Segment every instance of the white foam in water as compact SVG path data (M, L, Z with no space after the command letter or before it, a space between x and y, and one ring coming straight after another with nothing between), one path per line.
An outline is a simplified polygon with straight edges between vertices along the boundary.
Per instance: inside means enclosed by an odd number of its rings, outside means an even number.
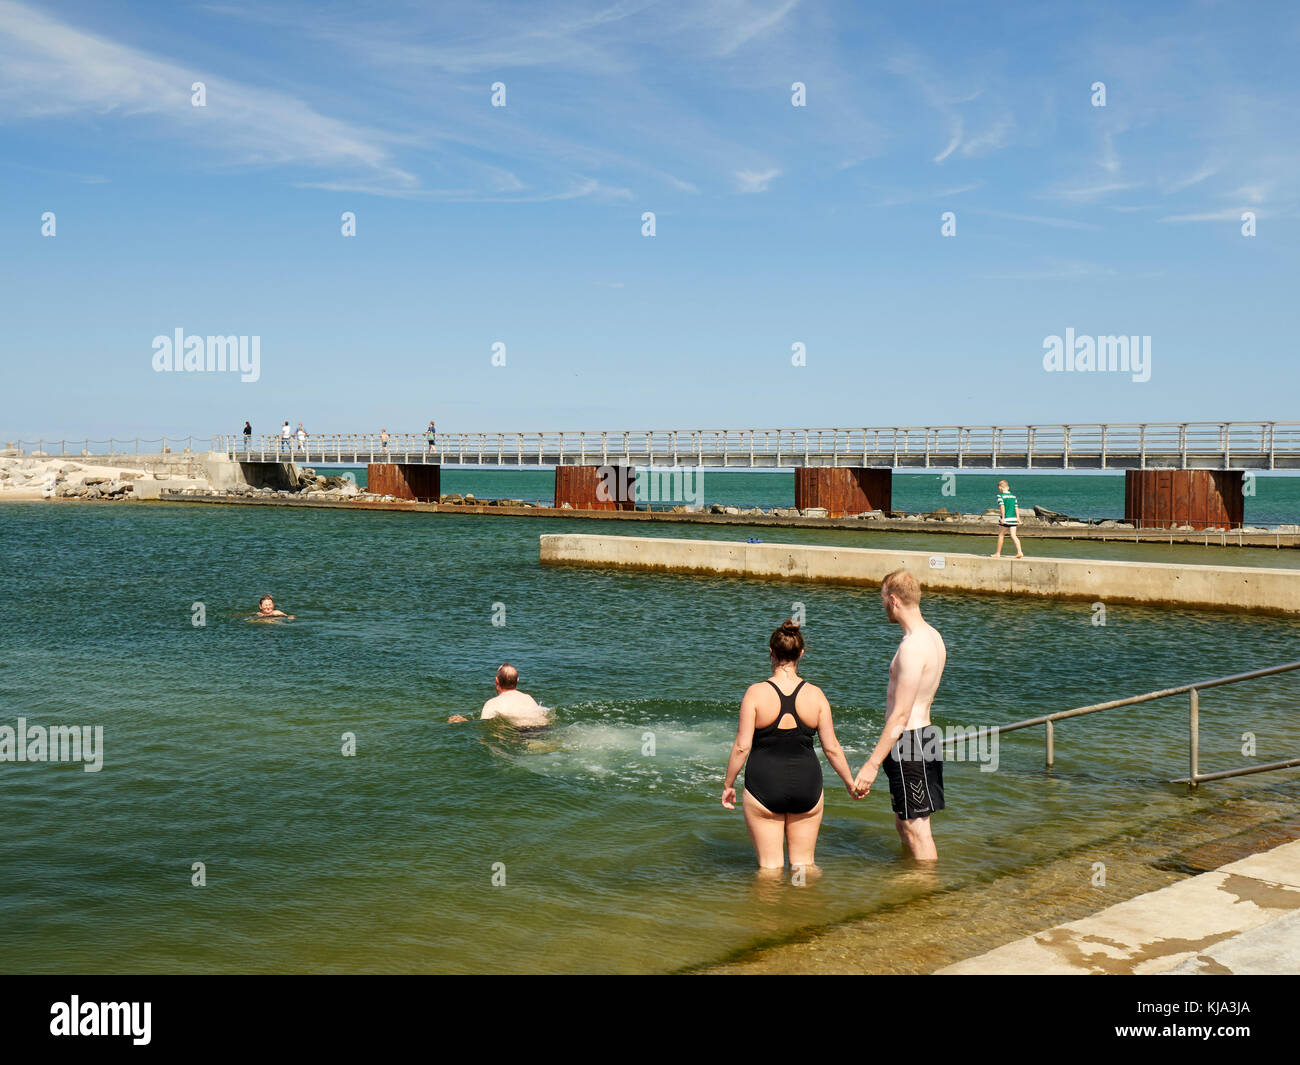
M671 790L698 791L703 783L721 777L732 740L730 726L712 722L691 726L679 721L656 721L648 718L643 724L615 724L597 719L558 724L541 736L529 738L526 748L500 752L517 766L535 774L576 781L600 781L605 787L625 779L632 789L667 787ZM622 709L585 707L569 713L611 716L636 719L638 712ZM643 753L650 740L652 735L654 754Z

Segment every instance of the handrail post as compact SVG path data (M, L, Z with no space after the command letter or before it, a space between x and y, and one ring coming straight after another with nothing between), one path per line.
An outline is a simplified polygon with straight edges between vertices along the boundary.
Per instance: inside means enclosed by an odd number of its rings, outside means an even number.
M1049 718L1045 723L1046 729L1046 765L1048 769L1054 767L1054 724L1053 720Z
M1189 708L1189 791L1195 790L1198 785L1199 749L1199 691L1194 688L1190 691Z

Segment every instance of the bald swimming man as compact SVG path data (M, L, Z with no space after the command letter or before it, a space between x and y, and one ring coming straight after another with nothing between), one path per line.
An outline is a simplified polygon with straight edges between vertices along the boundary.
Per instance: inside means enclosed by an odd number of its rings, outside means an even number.
M497 695L484 703L480 716L481 721L498 718L518 728L527 729L541 727L550 723L550 713L546 708L539 705L533 697L518 690L518 670L508 663L500 666L496 672L495 683ZM448 720L450 724L464 722L469 719L462 715L453 715Z

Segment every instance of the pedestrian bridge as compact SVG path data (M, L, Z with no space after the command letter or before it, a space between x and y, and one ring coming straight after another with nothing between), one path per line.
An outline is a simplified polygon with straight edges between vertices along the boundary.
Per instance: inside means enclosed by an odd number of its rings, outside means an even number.
M393 433L385 444L379 434L310 434L304 443L283 440L277 435L253 436L247 441L239 434L215 438L213 447L234 459L356 465L373 463L428 464L443 466L687 466L719 468L857 467L886 469L1273 470L1300 469L1300 421L1283 422L1223 422L791 429L645 430L488 433L438 433L431 447L424 433Z
M744 469L795 468L795 507L832 517L891 509L893 470L1124 470L1126 518L1141 527L1235 528L1244 524L1244 471L1300 470L1300 421L789 429L564 431L560 432L466 433L324 434L310 434L303 440L266 436L226 436L214 440L214 451L246 467L288 463L366 465L369 490L408 499L438 500L441 467L554 467L556 506L586 510L634 509L638 468Z

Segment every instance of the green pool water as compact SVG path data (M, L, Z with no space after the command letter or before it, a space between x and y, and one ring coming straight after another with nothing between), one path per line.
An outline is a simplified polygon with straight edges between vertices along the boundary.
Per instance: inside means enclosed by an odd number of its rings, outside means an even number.
M1050 863L1067 847L1139 834L1148 818L1245 802L1264 777L1204 788L1196 797L1166 782L1186 770L1186 702L1162 701L1058 726L1056 772L1044 773L1040 730L1005 736L996 773L965 762L946 766L949 807L934 819L942 863L921 885L902 859L884 794L854 804L830 772L815 886L759 885L740 813L722 810L717 798L743 687L765 676L768 633L802 602L809 646L803 674L827 690L849 758L858 765L879 735L888 661L898 637L870 589L540 567L537 536L551 531L629 531L616 523L389 513L192 505L15 504L0 509L0 722L103 726L103 766L96 774L72 764L0 762L6 825L0 852L0 956L9 972L226 971L651 972L683 969L940 889L990 882ZM1297 622L1273 617L1114 607L1099 628L1088 605L935 594L924 607L949 644L949 666L934 714L938 725L989 725L1186 681L1297 659ZM1292 675L1205 693L1201 705L1203 769L1291 758L1300 747L1300 679ZM448 726L449 713L475 714L502 660L519 666L522 686L556 711L558 725L543 741L522 741L478 724ZM277 625L242 620L265 590L297 618ZM821 542L837 534L775 529L764 537ZM745 538L745 530L708 528L700 536ZM1243 733L1255 736L1255 755L1242 755ZM356 755L343 756L344 733L355 736ZM207 885L191 884L201 861Z

